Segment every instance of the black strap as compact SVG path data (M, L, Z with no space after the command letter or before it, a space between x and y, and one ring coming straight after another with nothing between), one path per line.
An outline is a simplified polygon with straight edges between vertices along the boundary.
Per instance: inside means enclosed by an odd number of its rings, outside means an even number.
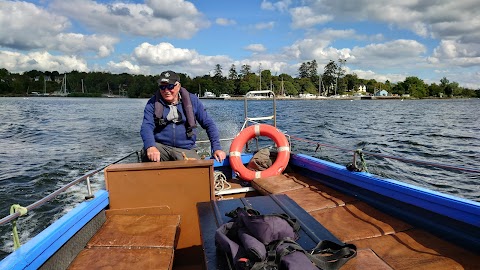
M182 97L182 101L185 115L187 123L186 127L186 131L187 137L191 138L194 134L194 130L197 126L192 104L189 93L186 89L182 87L179 91ZM160 90L155 91L154 115L154 120L156 125L162 127L167 125L167 121L164 119L163 115L164 105L160 101L161 97Z
M315 248L309 253L307 252L306 254L314 264L321 269L326 270L334 270L338 269L347 262L347 261L356 256L357 251L355 245L351 244L340 245L334 242L328 240L324 240L319 242Z
M328 240L324 240L317 244L317 246L310 253L305 250L296 242L290 239L286 239L275 242L275 244L269 245L269 253L274 252L276 256L269 256L268 261L274 261L277 266L280 265L280 262L283 256L286 256L294 252L303 252L311 262L316 265L317 268L324 270L336 270L343 266L347 261L356 256L356 246L351 244L340 245L334 242ZM280 251L276 251L277 247L286 244Z

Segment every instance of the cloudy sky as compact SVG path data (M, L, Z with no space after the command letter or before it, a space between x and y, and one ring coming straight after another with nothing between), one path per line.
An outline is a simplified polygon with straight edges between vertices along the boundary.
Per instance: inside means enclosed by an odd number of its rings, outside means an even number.
M234 63L238 71L242 64L249 64L253 70L270 69L273 75L284 73L297 77L299 64L316 59L321 70L331 60L346 59L347 73L355 73L361 78L395 82L404 80L408 76L417 76L428 83L438 82L444 77L465 87L480 89L480 6L477 0L412 0L398 1L376 0L337 0L333 1L293 0L189 0L120 0L116 1L68 0L12 1L0 0L0 68L5 68L12 72L22 72L34 69L45 71L105 71L113 73L158 74L165 69L172 69L193 76L209 74L216 64L221 64L225 73Z

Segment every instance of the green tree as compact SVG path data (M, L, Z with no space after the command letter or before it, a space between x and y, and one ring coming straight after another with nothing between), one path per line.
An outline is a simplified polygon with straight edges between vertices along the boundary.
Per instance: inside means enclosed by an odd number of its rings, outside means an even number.
M10 76L10 72L8 70L4 68L0 68L0 79L5 79L9 77Z
M307 93L313 94L317 94L317 89L315 85L313 84L309 78L300 78L298 81L299 90L298 92L306 94Z
M366 81L365 80L364 85L365 85L367 89L367 93L374 94L374 93L376 89L377 81L375 79L371 79Z
M404 82L406 88L408 92L412 97L421 98L425 97L427 94L427 89L426 85L422 80L417 77L413 76L409 77L407 77Z
M318 64L316 60L312 60L311 62L308 62L308 77L310 77L314 82L317 78L318 80Z
M237 80L238 78L239 77L234 64L232 64L229 70L228 79L231 80Z
M457 82L452 82L449 84L452 89L452 95L455 96L462 96L462 92L463 90L459 85Z
M392 90L392 94L403 95L407 93L407 91L405 87L405 84L402 82L401 82L397 83L397 84L393 86Z
M291 82L293 81L286 81L284 82L284 86L285 94L288 95L295 96L299 94L297 87L295 87L294 83Z
M449 80L445 77L443 77L440 81L441 84L440 85L441 87L445 87L449 84Z
M338 61L337 78L337 91L341 94L348 90L347 87L346 80L345 82L344 78L346 71L344 68L346 61L346 59L343 59L339 58Z
M241 77L244 77L251 73L251 66L247 64L243 64L245 65L242 65L241 72L240 70Z
M11 83L11 77L10 73L7 69L3 68L1 68L0 71L0 95L6 95L9 93L13 92L13 87Z
M443 94L444 87L443 89L441 86L434 83L433 83L427 87L428 92L428 96L441 97Z
M306 63L302 63L299 68L298 71L298 78L307 78L309 75L308 68L308 64Z
M215 66L214 73L214 78L218 79L223 78L223 74L221 65L220 64L216 64Z
M263 70L261 71L261 75L262 81L261 90L270 89L270 84L272 80L271 70Z
M323 81L327 87L328 91L328 95L335 92L335 88L337 81L338 65L333 60L329 60L331 61L324 67L324 72L322 78Z
M350 91L356 91L359 85L358 77L357 74L353 73L354 74L346 74L344 79L346 84L347 90Z

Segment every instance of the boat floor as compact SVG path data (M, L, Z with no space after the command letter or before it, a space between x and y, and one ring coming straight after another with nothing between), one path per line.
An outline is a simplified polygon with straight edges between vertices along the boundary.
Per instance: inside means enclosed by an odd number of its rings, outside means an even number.
M451 243L382 212L355 198L341 193L297 173L289 173L274 177L254 180L251 184L257 191L240 194L226 195L218 199L225 199L272 194L286 194L341 241L357 245L358 255L346 263L341 270L364 269L433 269L437 270L448 269L480 269L480 255ZM174 249L175 238L181 217L173 215L167 218L156 216L120 216L107 214L107 221L70 266L69 269L93 269L97 268L110 269L131 269L131 262L142 263L140 269L204 269L204 265L197 259L192 259L191 254ZM230 180L233 188L241 187L235 180ZM109 261L113 265L104 265Z
M357 199L338 192L328 187L297 173L289 173L281 176L255 180L252 185L263 194L286 194L340 240L346 243L355 244L359 250L357 257L347 262L342 269L471 269L480 269L480 255L439 238L422 229L416 228L409 224L380 211Z

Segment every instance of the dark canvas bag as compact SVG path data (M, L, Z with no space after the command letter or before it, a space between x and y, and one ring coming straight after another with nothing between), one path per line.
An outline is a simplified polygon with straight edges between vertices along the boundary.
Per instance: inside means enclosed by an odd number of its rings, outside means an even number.
M267 254L266 245L282 239L296 239L298 231L300 227L295 220L291 219L286 215L260 215L258 211L252 209L238 208L226 214L227 216L231 217L233 221L220 226L217 230L215 236L215 241L218 247L228 253L232 258L234 262L243 256L253 262L262 261L267 258Z
M339 245L333 242L325 240L320 242L315 249L309 252L305 251L295 240L298 236L297 233L300 227L296 221L283 214L260 215L258 211L252 209L238 208L226 215L233 218L231 222L226 223L218 228L215 235L215 241L218 248L226 252L233 261L235 268L244 270L248 269L257 270L277 269L294 270L316 270L320 269L325 270L333 270L338 269L347 261L356 255L356 247L353 245Z
M237 218L243 227L244 226L250 234L265 245L267 245L274 241L285 239L287 238L292 239L297 239L298 237L297 233L300 228L296 221L284 214L279 214L261 215L253 210L247 211L249 210L241 209L237 209Z

